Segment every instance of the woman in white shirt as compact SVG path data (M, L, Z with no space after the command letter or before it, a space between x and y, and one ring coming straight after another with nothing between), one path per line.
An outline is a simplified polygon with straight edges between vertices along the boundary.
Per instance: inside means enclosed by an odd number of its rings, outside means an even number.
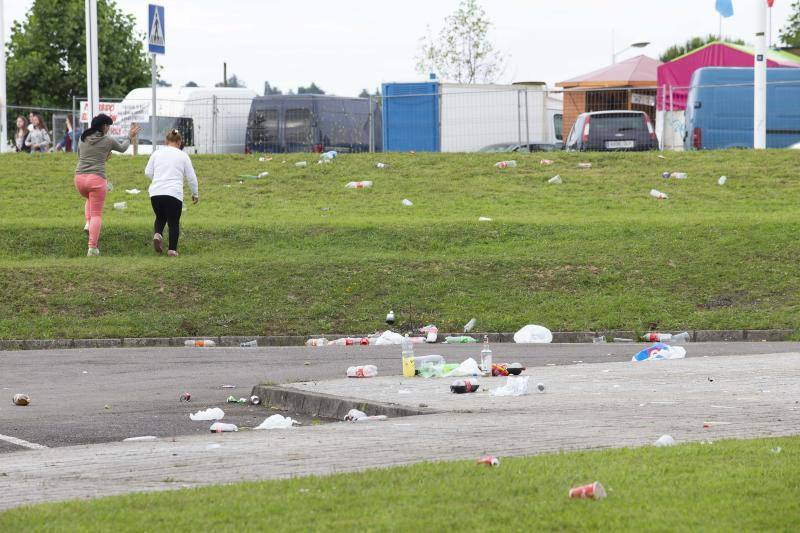
M145 173L152 181L149 191L151 202L155 215L153 243L156 252L162 253L163 247L163 232L165 225L169 225L169 243L167 255L173 257L178 255L177 249L180 219L183 207L183 190L184 178L188 182L191 192L193 204L197 204L199 200L198 187L198 181L189 156L180 149L182 138L179 132L173 128L166 136L166 146L153 152L145 169Z

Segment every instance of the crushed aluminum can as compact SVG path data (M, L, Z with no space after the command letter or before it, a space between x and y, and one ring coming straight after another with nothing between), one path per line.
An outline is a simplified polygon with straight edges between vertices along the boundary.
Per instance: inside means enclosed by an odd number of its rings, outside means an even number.
M191 400L191 394L187 392L185 392L180 395L179 400L182 402L190 402Z
M250 403L253 405L257 405L261 404L261 399L256 395L252 395L250 398Z

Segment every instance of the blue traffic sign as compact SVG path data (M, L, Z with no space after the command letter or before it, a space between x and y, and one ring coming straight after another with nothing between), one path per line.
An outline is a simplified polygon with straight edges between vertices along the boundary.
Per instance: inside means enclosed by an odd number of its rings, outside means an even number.
M159 5L149 4L148 9L148 44L149 52L155 54L165 54L164 12L164 7Z

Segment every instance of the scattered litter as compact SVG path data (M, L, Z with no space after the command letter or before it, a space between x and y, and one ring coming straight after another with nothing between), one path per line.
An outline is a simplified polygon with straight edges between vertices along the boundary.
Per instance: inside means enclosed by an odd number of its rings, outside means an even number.
M402 201L402 205L406 206L410 206L409 207L414 205L412 201L408 199L403 199Z
M683 332L672 336L671 342L674 343L685 343L690 342L690 334L687 332Z
M456 394L471 393L475 392L479 389L480 385L477 380L471 380L468 379L464 380L457 380L452 383L450 387L451 392Z
M226 389L235 389L236 387L236 385L224 384L219 388Z
M134 188L135 189L125 189L126 193L133 195L137 195L141 193L142 192L138 189Z
M592 339L593 344L604 344L607 342L605 336L601 335L594 337Z
M664 171L662 174L662 178L667 179L670 177L670 172L668 171Z
M425 335L425 343L436 343L438 336L438 327L432 324L430 324L418 330Z
M563 183L562 179L559 174L551 178L546 182L549 184L561 184Z
M333 345L338 346L347 346L360 345L364 346L370 344L369 338L365 337L358 338L348 337L344 337L328 342L329 346Z
M373 186L373 182L368 180L369 181L353 181L346 183L345 187L349 189L357 189L370 188Z
M445 360L443 356L434 354L433 355L419 356L413 356L415 366L420 367L426 364L443 365L445 364Z
M189 347L215 347L216 345L215 341L204 339L206 340L200 339L202 340L187 340L184 342L184 346Z
M304 364L304 366L310 366L311 364L311 362L309 361L305 361Z
M676 443L674 439L669 435L664 434L653 444L657 447L665 447L674 446Z
M604 488L600 482L596 481L596 482L586 485L570 489L569 494L569 498L599 499L606 498L606 493Z
M110 410L111 408L111 406L107 404L105 405L104 406L104 410Z
M195 421L209 421L220 420L224 418L224 412L219 408L209 408L205 410L201 410L196 413L189 415L190 420Z
M118 210L122 210L127 209L127 203L125 202L117 202L113 204L113 208Z
M776 455L781 453L782 450L781 447L775 447L771 449L771 453Z
M114 187L113 183L107 180L107 191L109 192L113 191Z
M141 436L137 437L132 437L123 439L123 442L149 442L158 441L158 437L156 436Z
M265 157L261 156L263 157L259 157L258 161L261 162L268 162L273 160L273 157Z
M541 165L550 165L554 163L554 161L552 160L547 159L543 159L538 163Z
M707 378L709 382L714 382L714 379L711 377L709 377Z
M190 402L191 400L191 394L187 392L185 392L181 394L179 398L179 401L184 402Z
M285 417L279 414L274 414L263 421L260 425L253 428L254 430L273 429L285 429L290 428L294 425L299 423L298 421L294 420L290 417Z
M668 176L672 179L686 179L688 178L688 174L683 172L671 172Z
M21 406L25 406L29 405L31 400L29 396L25 394L15 394L12 399L14 405Z
M472 318L464 325L463 330L464 333L468 333L472 331L472 330L476 324L476 318Z
M401 344L404 337L400 334L390 330L386 330L375 340L375 345L379 346L390 345L397 345ZM394 316L391 312L392 322L394 321ZM389 316L387 316L387 323L389 320Z
M258 347L258 345L257 340L252 340L250 341L241 342L239 346L245 348L250 347Z
M654 345L639 352L632 357L632 362L642 361L685 358L686 354L686 350L682 347L678 346L672 346L662 343L656 343Z
M321 154L320 159L322 161L330 161L334 159L338 156L338 152L334 150L332 150Z
M493 220L492 218L484 216L480 216L478 220L478 221L483 222L489 222Z
M507 364L507 369L508 373L514 375L518 375L522 373L526 368L524 367L519 363L512 363L508 365Z
M312 347L327 346L328 342L328 340L324 338L311 338L306 341L305 345L309 347Z
M591 169L592 167L592 163L588 162L584 162L586 163L578 163L577 168L582 169Z
M626 338L619 338L615 337L611 340L615 343L630 343L634 342L634 339Z
M248 401L244 398L237 398L231 395L227 398L226 402L229 403L245 404Z
M459 336L448 336L444 339L446 344L456 344L475 343L478 341L470 336L464 335Z
M83 372L82 370L82 374L88 374L88 371L84 370Z
M295 163L295 167L299 167L300 168L305 167L308 165L307 161L301 161Z
M364 365L360 366L352 366L347 369L346 373L347 377L356 378L368 378L377 376L378 370L375 365Z
M642 336L642 340L645 342L666 342L672 340L672 335L667 333L660 333L650 332L652 333L647 333Z
M351 409L348 413L344 418L345 421L356 422L379 421L386 420L389 418L385 415L379 415L369 416L362 411L355 409Z
M552 333L549 329L539 325L529 324L522 328L514 334L514 342L519 344L542 343L551 343L553 338Z
M265 171L263 171L256 176L258 180L259 179L270 176L269 175L269 172Z
M528 384L529 376L509 376L504 386L491 390L491 394L495 396L519 396L528 394Z
M658 158L662 159L666 159L666 157L662 155L657 155Z
M724 186L727 181L727 177L725 176L721 176L718 180L718 185L722 186L723 184Z
M446 376L454 377L479 376L483 374L477 362L472 358L468 358L463 362L449 372L446 373Z
M375 168L382 169L389 168L389 165L385 163L380 162L376 162L374 165Z
M214 433L231 432L237 432L238 428L235 424L231 424L218 422L214 422L210 427L210 432Z
M500 462L499 458L490 455L488 456L480 457L475 463L479 465L484 465L492 467L496 467L499 466Z
M328 164L332 163L332 160L330 159L320 159L317 163L318 165L323 164Z
M507 161L502 161L495 163L494 167L501 169L517 167L517 162L514 160L509 160Z
M713 445L713 441L711 440L701 440L700 443L702 445Z
M655 189L651 189L650 194L651 197L661 200L668 199L668 195Z
M261 401L260 397L256 395L252 395L250 398L250 404L253 405L257 405L261 404Z
M539 393L544 393L545 391L545 387L543 383L538 383L537 385L537 389Z

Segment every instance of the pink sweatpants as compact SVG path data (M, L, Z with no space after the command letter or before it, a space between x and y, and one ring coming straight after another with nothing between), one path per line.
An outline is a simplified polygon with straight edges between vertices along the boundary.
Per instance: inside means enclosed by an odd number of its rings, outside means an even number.
M97 248L102 222L102 213L105 199L107 192L107 181L100 176L92 174L79 174L75 176L75 186L79 193L86 199L85 206L85 218L89 225L89 233L88 248Z

